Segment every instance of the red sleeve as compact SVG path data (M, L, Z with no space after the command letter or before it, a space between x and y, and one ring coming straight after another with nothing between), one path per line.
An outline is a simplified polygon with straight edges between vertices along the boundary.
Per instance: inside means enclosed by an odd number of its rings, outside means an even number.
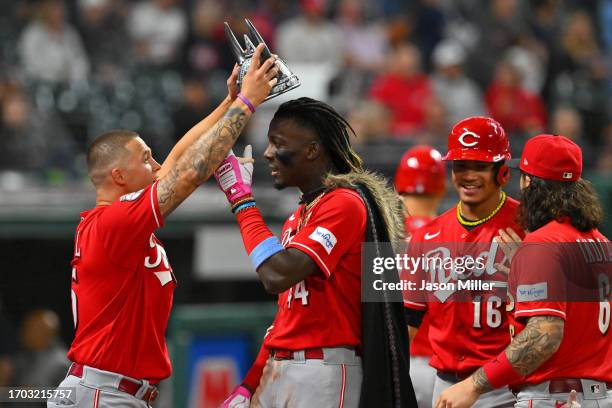
M308 255L319 267L328 278L344 254L357 243L361 244L364 239L366 220L366 211L365 206L361 198L351 191L341 191L331 192L329 197L314 209L312 215L305 225L293 238L287 246L298 249Z
M157 183L154 184L142 190L122 196L108 207L101 216L98 224L100 236L107 254L119 265L126 266L132 264L134 256L140 259L142 252L135 250L135 246L145 248L155 230L164 225L157 198Z
M243 385L247 387L254 394L259 384L267 360L269 356L269 351L262 345L255 361L247 373L243 381Z
M565 278L563 267L560 257L556 250L557 246L549 244L525 243L517 251L512 260L509 281L509 288L515 302L515 310L514 314L516 318L523 318L542 315L556 316L565 319L566 315Z

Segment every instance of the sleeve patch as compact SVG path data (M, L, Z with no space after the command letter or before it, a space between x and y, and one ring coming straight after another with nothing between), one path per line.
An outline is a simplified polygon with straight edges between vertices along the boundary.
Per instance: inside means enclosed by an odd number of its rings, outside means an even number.
M547 282L543 282L530 285L519 285L517 289L517 302L527 302L541 300L546 300L548 296L547 291Z
M138 199L142 194L144 190L145 189L141 189L141 190L131 193L121 196L120 199L121 202L130 201L134 201Z
M324 227L318 226L309 236L309 238L321 244L327 253L329 255L333 249L337 242L335 235L330 231Z

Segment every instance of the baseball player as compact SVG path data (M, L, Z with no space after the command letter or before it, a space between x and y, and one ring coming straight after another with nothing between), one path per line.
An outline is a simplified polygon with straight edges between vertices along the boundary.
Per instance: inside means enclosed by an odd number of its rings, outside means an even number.
M395 189L401 196L404 204L405 214L406 241L409 242L413 232L426 224L437 216L437 210L446 190L446 170L440 153L434 148L422 145L409 148L404 154L397 168L394 181ZM410 344L410 374L419 408L430 408L432 401L433 385L436 372L428 363L433 353L428 339L429 327L429 319L427 316L421 324L417 334Z
M504 255L493 240L500 229L510 228L515 231L521 231L515 220L519 202L506 196L502 189L509 179L509 171L504 161L511 159L508 138L499 123L489 117L470 117L459 122L453 127L448 137L448 151L444 159L452 162L452 182L459 196L459 203L414 233L409 244L409 253L445 253L447 259L457 259L468 255L475 259L483 256L488 260L485 265L475 266L466 272L463 277L482 276L502 286L506 284L506 275L496 270L495 263L504 263ZM468 377L478 368L506 347L509 342L508 325L503 299L491 293L475 294L471 301L454 301L461 293L453 291L446 296L444 292L431 292L427 298L414 297L414 292L407 290L405 301L408 324L413 336L424 316L429 318L429 339L433 352L430 365L437 370L434 386L433 403L443 390ZM421 274L417 273L409 276L419 285L425 282L440 284L451 281L458 283L458 273L441 268ZM513 406L514 397L507 389L481 395L477 407L485 408Z
M158 395L156 384L171 374L171 366L166 345L165 336L176 280L164 249L154 233L179 204L210 176L225 157L252 114L252 109L263 101L276 81L277 70L272 57L259 65L259 57L264 48L263 44L257 48L256 55L242 85L241 93L237 94L235 84L238 72L236 68L228 80L229 94L225 101L208 117L197 124L178 142L162 166L153 158L151 150L136 133L125 130L114 130L99 136L88 149L87 158L89 175L96 190L96 207L81 214L81 220L76 230L72 266L72 307L76 333L67 357L73 362L60 387L74 389L73 394L58 393L58 398L48 400L48 407L147 407Z
M277 315L265 338L261 358L267 358L257 389L246 383L239 386L225 402L224 407L246 406L271 408L290 407L414 407L416 403L409 376L408 341L401 304L387 303L388 309L377 303L361 303L361 245L365 240L394 241L403 238L401 207L397 195L378 178L364 171L361 160L350 146L350 125L330 106L309 98L301 98L281 104L270 123L267 148L264 153L277 188L298 187L302 193L300 204L283 226L281 239L276 238L268 229L251 194L251 169L230 156L215 174L236 215L246 250L266 290L279 295ZM394 321L393 326L384 325L388 318ZM370 225L376 223L376 232Z
M510 270L509 287L512 310L516 321L515 335L510 345L467 379L442 393L435 408L454 408L469 407L484 392L509 385L518 397L515 407L526 408L574 406L573 398L584 408L599 407L612 407L612 336L610 332L610 278L612 274L612 247L608 239L596 229L603 219L603 212L595 192L589 183L581 178L582 168L582 151L574 142L562 136L539 135L527 141L518 166L521 172L520 184L522 201L519 210L519 221L529 232L513 255ZM586 287L592 288L596 297L587 298L575 297L575 293ZM575 393L566 406L565 402L573 389ZM585 285L592 279L594 286Z

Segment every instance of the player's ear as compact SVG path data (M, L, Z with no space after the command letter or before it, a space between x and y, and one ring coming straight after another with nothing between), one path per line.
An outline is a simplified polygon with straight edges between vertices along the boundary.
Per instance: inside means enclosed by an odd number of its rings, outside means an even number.
M114 183L120 186L123 186L127 183L126 176L121 168L115 167L110 170L110 175Z
M308 144L306 154L307 159L312 160L314 160L318 158L322 153L322 147L320 143L316 141L312 141Z

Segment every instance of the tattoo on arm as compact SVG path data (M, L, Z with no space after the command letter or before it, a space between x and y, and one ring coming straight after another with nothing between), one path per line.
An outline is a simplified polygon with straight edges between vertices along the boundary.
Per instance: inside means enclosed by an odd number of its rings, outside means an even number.
M517 372L523 376L530 374L537 368L551 357L558 349L563 338L564 326L564 320L555 316L536 316L530 318L524 330L519 333L505 350L506 355L510 363ZM479 368L472 376L476 388L479 392L483 393L493 389L486 376L483 369Z
M168 173L159 182L157 188L158 200L161 212L165 216L172 212L196 187L208 179L226 156L240 134L247 122L247 114L240 108L231 108L217 123L214 127L199 137L186 150Z

